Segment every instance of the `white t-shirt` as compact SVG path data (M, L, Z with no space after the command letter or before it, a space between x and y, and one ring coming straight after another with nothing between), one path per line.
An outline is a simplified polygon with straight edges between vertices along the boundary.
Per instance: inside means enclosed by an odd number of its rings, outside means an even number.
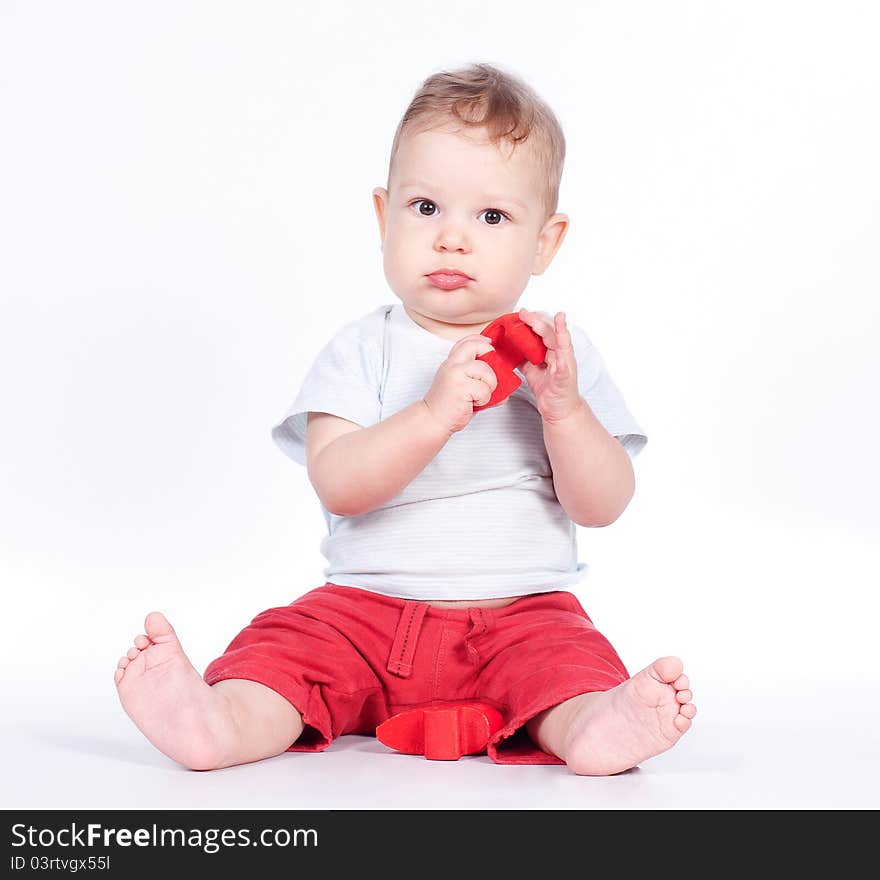
M478 412L464 429L456 433L410 484L375 510L358 516L336 516L322 507L328 530L320 549L330 564L323 573L329 583L358 587L391 596L424 600L501 598L568 588L583 579L588 567L577 559L576 527L557 500L535 398L524 379L505 405ZM319 353L293 403L271 434L283 452L302 465L306 463L305 438L308 412L327 412L368 428L424 397L453 344L414 323L400 303L381 307L344 326ZM582 330L570 325L581 393L608 432L618 437L631 457L635 457L648 441L604 367L601 357Z

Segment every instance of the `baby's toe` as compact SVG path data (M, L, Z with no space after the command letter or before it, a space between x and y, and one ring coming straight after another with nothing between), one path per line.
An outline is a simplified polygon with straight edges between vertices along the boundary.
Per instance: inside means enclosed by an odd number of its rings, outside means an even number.
M663 682L669 684L678 680L681 676L683 668L682 662L679 657L672 656L668 656L659 659L652 664L654 677Z
M150 645L150 641L148 637L142 634L137 636L134 640L134 644L137 648L142 650L146 648Z
M127 653L127 657L131 660L135 659L141 652L138 648L132 646Z
M681 704L689 703L693 696L690 690L685 689L677 691L676 696L677 701Z
M682 674L672 683L675 688L679 690L685 690L689 688L689 680L687 674Z
M117 667L114 671L114 678L116 685L120 682L124 676L127 668L131 661L127 656L122 656L118 662Z
M688 703L680 707L679 712L679 716L683 716L688 719L692 719L696 715L697 711L695 705L691 703Z
M145 630L153 641L160 637L174 634L174 629L161 612L150 612L145 619Z
M679 732L683 733L688 730L692 723L691 719L683 716L682 714L678 714L673 720L674 725Z

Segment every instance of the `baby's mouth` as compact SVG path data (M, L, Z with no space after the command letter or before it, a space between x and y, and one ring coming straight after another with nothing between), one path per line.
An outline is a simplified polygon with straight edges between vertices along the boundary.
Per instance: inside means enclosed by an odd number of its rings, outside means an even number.
M474 280L463 273L453 272L436 271L426 276L430 283L439 288L445 290L453 290L465 286L469 283Z

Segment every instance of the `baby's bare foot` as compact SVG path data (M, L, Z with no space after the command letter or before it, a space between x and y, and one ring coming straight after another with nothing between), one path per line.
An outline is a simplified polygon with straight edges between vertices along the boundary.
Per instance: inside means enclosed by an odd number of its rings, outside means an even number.
M579 775L608 775L622 772L672 747L689 728L696 711L681 660L675 657L666 657L658 660L625 682L608 691L585 694L577 697L567 739L564 757L571 770Z
M154 745L167 756L190 769L210 769L224 765L223 759L234 736L234 723L226 697L206 683L187 658L171 625L160 612L151 612L145 619L145 633L136 637L132 648L119 661L115 674L115 682L124 709L137 726Z

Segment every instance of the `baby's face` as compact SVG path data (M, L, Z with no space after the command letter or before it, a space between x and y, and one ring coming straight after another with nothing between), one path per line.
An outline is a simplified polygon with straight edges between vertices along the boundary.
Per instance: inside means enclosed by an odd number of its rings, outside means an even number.
M372 193L381 231L385 274L389 284L414 319L436 334L455 339L480 329L499 315L513 311L531 275L543 273L561 243L569 221L564 214L545 215L537 164L527 144L511 152L509 146L495 147L481 134L462 134L447 128L402 137L387 190L377 187ZM437 286L428 276L443 268L457 269L473 279L451 291Z

